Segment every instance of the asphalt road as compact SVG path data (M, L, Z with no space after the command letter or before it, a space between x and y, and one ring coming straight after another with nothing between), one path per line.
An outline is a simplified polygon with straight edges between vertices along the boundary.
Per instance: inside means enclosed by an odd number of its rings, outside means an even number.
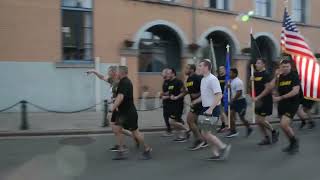
M229 180L319 180L320 144L320 132L316 129L312 131L305 130L297 133L301 144L300 153L293 155L289 155L281 152L281 149L287 144L286 140L282 133L280 140L276 145L265 147L259 147L255 144L260 140L260 135L256 127L254 132L250 138L243 137L243 133L238 137L231 140L223 139L232 144L232 148L229 160L224 162L216 162L204 160L210 155L208 149L192 152L185 149L192 143L175 143L169 138L160 137L160 133L151 133L145 134L146 140L153 146L153 159L148 161L139 160L140 152L134 148L133 144L128 137L126 143L130 146L129 159L124 161L115 161L111 160L115 154L106 150L114 144L114 139L112 135L85 136L69 136L13 138L0 139L0 180L7 180L101 180L121 180L125 179L136 180L144 180L148 179L157 180L179 179L184 180L206 179Z

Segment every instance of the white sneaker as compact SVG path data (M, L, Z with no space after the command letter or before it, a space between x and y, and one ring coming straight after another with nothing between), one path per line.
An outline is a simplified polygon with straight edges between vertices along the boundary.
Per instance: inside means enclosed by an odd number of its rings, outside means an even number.
M170 132L166 132L160 136L164 137L172 137L174 134Z
M238 136L240 134L237 132L230 132L226 137L226 138L230 138Z

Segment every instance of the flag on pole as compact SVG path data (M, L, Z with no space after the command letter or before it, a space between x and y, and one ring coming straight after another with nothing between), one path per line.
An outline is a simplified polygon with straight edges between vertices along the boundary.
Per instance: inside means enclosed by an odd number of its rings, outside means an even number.
M255 38L254 38L252 34L252 30L251 28L250 39L250 44L251 48L250 46L251 54L250 52L251 58L251 69L250 67L251 72L251 76L253 76L254 70L253 72L254 65L253 65L257 60L257 59L262 57L257 43ZM253 97L257 96L255 94L254 84L254 81L252 81L251 88L252 88L251 95Z
M250 44L251 48L250 46L251 54L250 52L251 56L251 64L255 63L257 59L262 57L262 56L257 43L255 38L253 37L252 33L250 33L250 37L251 41Z
M223 94L224 105L224 109L226 113L228 110L228 106L229 102L228 93L229 93L228 91L229 87L228 86L230 83L230 67L231 69L230 64L230 55L229 51L227 51L226 58L226 62L225 66L226 70L225 80L225 84L226 88L225 86Z
M251 29L250 36L251 56L251 67L250 65L251 74L250 72L251 77L254 77L254 65L258 58L262 58L262 56L257 43L252 33L253 33L252 28ZM252 98L254 98L256 97L255 86L254 79L252 79L251 82L251 94ZM254 100L252 103L252 120L254 124L256 122L255 109L256 105Z
M282 29L281 36L281 47L284 52L290 54L296 65L297 70L301 81L302 90L304 95L304 97L316 100L320 99L320 67L313 53L306 42L305 42L304 38L300 33L296 25L292 20L285 7Z

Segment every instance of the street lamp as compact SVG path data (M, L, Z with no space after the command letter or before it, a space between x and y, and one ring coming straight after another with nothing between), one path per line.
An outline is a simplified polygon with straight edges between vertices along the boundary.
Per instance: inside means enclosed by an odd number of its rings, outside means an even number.
M243 22L247 22L251 19L249 18L254 15L254 11L250 10L252 11L250 11L246 13L241 13L238 17L239 20Z

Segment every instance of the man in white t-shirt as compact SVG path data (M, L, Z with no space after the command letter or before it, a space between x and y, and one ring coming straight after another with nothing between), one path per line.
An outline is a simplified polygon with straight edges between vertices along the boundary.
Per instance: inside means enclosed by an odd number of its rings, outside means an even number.
M243 93L244 89L243 83L241 79L239 78L238 77L238 71L235 67L230 70L231 84L230 82L231 94L231 102L230 100L231 111L230 118L231 116L230 123L230 131L228 135L225 137L229 138L233 137L238 136L238 132L237 132L235 123L236 115L237 114L239 114L240 119L244 124L247 128L247 137L251 134L253 130L250 126L249 122L245 119L246 110L247 106L246 100Z
M204 77L202 78L200 87L201 91L201 95L198 99L193 100L191 104L194 105L200 102L202 102L203 109L199 117L198 121L198 125L201 132L207 143L211 145L212 149L213 156L207 159L210 160L223 160L227 159L232 145L228 145L222 142L219 138L212 134L212 132L215 128L216 123L218 120L220 113L220 108L219 106L221 102L222 94L220 85L219 81L215 76L210 73L212 66L210 60L204 59L199 64L199 68L200 72Z

